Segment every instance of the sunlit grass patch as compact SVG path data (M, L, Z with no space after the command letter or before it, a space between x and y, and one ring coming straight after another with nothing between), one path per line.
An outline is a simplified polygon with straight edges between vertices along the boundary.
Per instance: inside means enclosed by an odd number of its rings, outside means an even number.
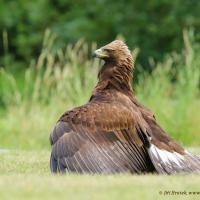
M18 200L29 199L40 199L44 200L48 199L64 199L99 200L103 199L107 200L114 199L126 199L124 200L141 199L147 200L154 199L198 199L199 195L189 195L189 192L199 192L200 176L189 175L187 176L174 176L152 175L153 174L145 175L132 175L128 174L108 175L76 175L72 174L58 175L51 175L49 168L49 151L12 151L12 150L4 153L0 153L0 158L1 162L0 167L0 199L6 200L10 200L14 199ZM181 192L187 191L188 195L177 195L163 194L167 191L172 193L172 191ZM200 153L199 148L194 151Z

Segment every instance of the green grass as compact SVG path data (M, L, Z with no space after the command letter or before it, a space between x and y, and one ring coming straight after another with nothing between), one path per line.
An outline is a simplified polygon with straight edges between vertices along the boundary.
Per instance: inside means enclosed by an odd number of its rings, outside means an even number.
M156 199L198 199L200 195L169 195L159 194L159 192L172 191L180 192L184 191L188 192L199 192L200 176L188 175L190 176L178 176L144 175L139 176L126 174L122 175L111 175L107 176L103 175L76 175L72 174L60 175L51 175L49 169L49 151L9 151L4 153L0 153L0 199L5 200L9 199L11 200L40 199L44 200L57 199L61 199L100 200L104 199L106 200L115 199L124 200L141 199L145 200ZM200 152L200 150L196 148L195 152Z

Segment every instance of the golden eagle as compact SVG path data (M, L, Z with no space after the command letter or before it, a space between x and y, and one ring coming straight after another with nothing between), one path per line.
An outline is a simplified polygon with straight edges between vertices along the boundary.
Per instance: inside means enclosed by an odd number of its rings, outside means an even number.
M52 147L52 151L50 161L50 167L52 172L96 173L104 174L123 173L159 173L164 174L187 173L200 173L200 158L186 150L178 144L160 127L151 111L138 102L133 94L133 90L131 85L133 68L133 58L128 48L125 43L119 40L116 40L95 51L93 55L105 61L98 75L98 82L89 100L86 104L66 112L61 116L50 136L50 140Z

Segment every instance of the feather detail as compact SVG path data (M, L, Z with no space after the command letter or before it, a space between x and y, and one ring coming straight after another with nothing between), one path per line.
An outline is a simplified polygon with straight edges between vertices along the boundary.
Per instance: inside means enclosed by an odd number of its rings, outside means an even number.
M181 154L174 151L170 152L166 150L160 148L153 144L149 147L148 152L149 154L154 166L159 173L166 174L175 174L180 173L184 174L191 173L200 173L200 160L195 156L191 153L186 150L185 149L184 154Z

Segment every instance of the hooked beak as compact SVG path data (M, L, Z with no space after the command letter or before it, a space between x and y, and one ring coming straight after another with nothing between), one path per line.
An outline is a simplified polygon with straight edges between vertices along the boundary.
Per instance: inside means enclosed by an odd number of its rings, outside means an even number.
M102 58L106 58L109 56L104 52L103 51L101 48L96 50L92 53L92 57L95 58L99 58L104 59Z

